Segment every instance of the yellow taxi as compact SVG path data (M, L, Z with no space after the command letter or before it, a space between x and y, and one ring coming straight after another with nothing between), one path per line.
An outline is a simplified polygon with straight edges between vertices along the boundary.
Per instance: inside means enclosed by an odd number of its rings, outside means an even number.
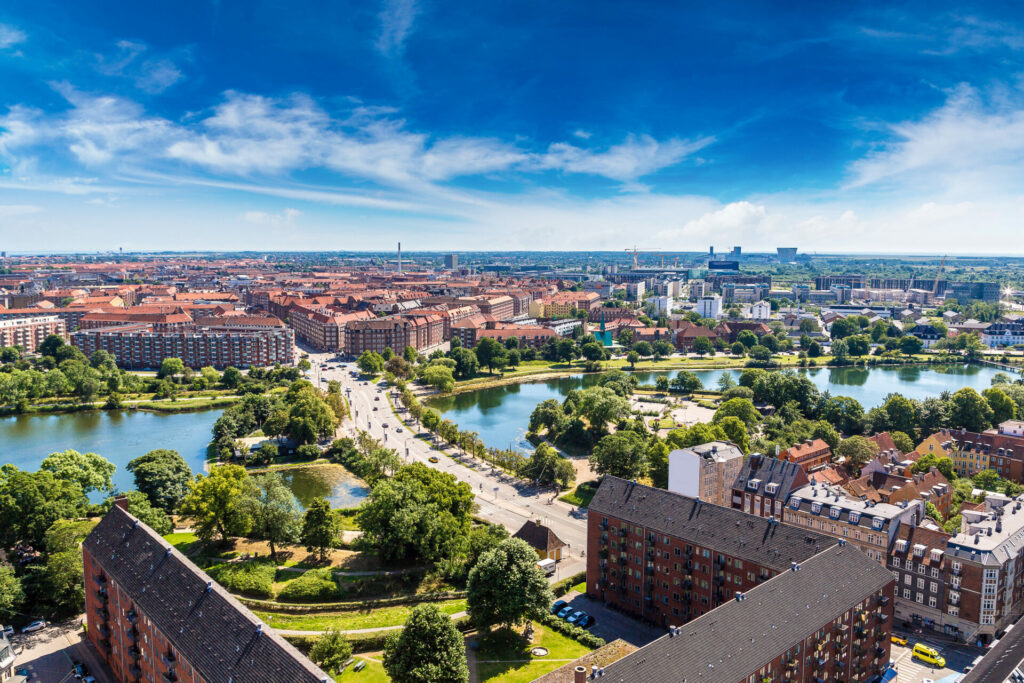
M891 637L891 642L898 645L903 646L907 646L908 642L907 638L894 634Z
M434 463L436 463L435 464L439 462L439 458L435 456L430 456L429 458L429 462Z
M936 649L921 643L918 643L913 646L912 657L935 667L941 668L945 668L945 660Z

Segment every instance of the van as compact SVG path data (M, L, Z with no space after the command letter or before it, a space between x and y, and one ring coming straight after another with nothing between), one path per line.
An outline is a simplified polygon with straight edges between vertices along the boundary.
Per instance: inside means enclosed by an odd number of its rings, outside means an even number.
M945 667L945 659L940 655L936 649L921 643L916 643L913 648L912 657L920 660L935 667L941 668Z
M544 559L537 562L536 566L544 572L545 576L549 577L555 574L556 568L556 564L554 560L550 559Z

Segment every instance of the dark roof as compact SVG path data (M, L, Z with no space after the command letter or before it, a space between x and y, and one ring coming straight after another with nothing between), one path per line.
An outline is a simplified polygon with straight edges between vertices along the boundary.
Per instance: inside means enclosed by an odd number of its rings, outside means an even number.
M113 506L82 544L111 580L119 585L204 680L221 683L229 680L262 683L329 681L330 677L266 625L214 581L208 591L209 577L151 529L122 508Z
M547 527L528 520L512 537L522 539L535 549L546 552L553 551L566 546L566 543L559 539L552 530Z
M781 524L734 509L710 504L681 494L637 484L606 475L591 502L588 515L591 520L603 514L699 545L779 571L790 568L791 562L800 562L837 543L836 539L807 529Z
M733 486L737 491L747 491L759 495L767 495L775 500L786 502L791 491L809 483L809 478L799 463L768 457L758 453L753 453L746 460ZM767 492L766 488L769 483L777 484L778 488L772 493ZM756 488L747 488L748 480L758 480Z
M606 668L603 679L610 683L623 681L653 683L686 681L715 683L743 680L776 657L829 624L854 606L893 582L892 573L851 545L831 547L802 563L798 571L786 571L747 592L743 601L732 600L681 627L674 636L666 635Z

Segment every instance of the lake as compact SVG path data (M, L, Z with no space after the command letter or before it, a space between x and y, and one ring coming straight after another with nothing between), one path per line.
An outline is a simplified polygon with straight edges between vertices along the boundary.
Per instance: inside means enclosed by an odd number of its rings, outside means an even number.
M13 464L22 470L35 471L43 459L51 453L68 449L99 454L115 464L114 483L118 489L129 490L134 488L133 476L125 468L128 462L152 450L164 448L178 451L196 474L202 472L213 424L223 411L216 410L167 414L142 411L112 411L92 410L70 413L42 415L22 415L0 419L0 462ZM94 495L94 501L103 497Z
M562 399L570 390L595 385L600 377L596 374L580 375L543 381L481 389L430 400L430 406L438 410L464 430L477 431L488 446L530 448L524 438L530 415L538 403L551 398ZM975 364L954 364L950 365L921 365L796 369L814 383L820 391L851 397L859 401L866 410L882 403L886 395L895 392L910 398L921 399L966 387L980 391L990 386L992 377L1001 369L990 366ZM738 379L741 370L703 370L694 372L707 388L717 388L717 383L724 373ZM661 372L633 372L641 384L653 384L658 376L674 377L677 371Z
M295 496L300 506L305 510L314 498L321 497L326 498L333 508L350 508L358 506L369 494L369 489L363 481L340 465L334 464L321 464L284 470L279 472Z

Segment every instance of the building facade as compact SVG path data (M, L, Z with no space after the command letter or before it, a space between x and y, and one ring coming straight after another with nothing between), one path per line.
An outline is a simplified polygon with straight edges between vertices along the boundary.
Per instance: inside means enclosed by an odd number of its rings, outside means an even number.
M767 457L759 453L752 453L746 459L732 486L730 506L745 513L781 521L785 519L787 508L786 503L792 491L807 485L809 481L808 474L798 464L774 458Z
M83 555L87 628L86 635L120 681L210 683L222 681L321 683L332 679L260 620L145 524L127 512L127 500L122 496L83 542Z
M345 338L345 352L351 356L357 356L366 351L383 352L385 348L390 348L398 354L409 345L418 351L428 350L443 343L444 322L440 315L428 314L420 315L408 314L367 320L353 321L347 324Z
M36 317L22 318L0 319L0 347L20 346L25 353L35 353L36 350L49 335L56 335L62 337L66 337L66 328L63 320L54 315L44 315Z
M731 442L715 441L688 448L676 449L669 453L668 490L721 506L729 506L732 487L744 464L744 456L741 450Z

